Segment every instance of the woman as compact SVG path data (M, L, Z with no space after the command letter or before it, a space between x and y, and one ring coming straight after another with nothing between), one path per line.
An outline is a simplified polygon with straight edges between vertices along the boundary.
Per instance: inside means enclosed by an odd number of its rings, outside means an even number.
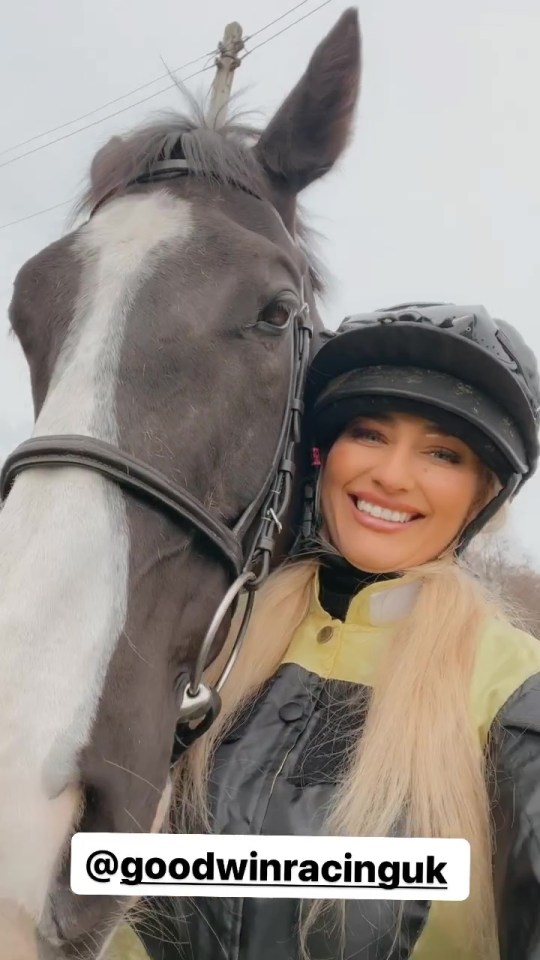
M468 838L472 852L471 896L465 903L361 901L313 906L293 900L215 898L151 903L144 941L152 959L294 960L298 957L437 960L540 960L540 643L514 626L460 559L463 549L519 489L537 467L540 388L535 359L517 332L505 323L492 321L484 309L446 305L406 306L346 320L316 356L308 385L306 425L314 444L314 470L307 487L303 538L292 561L273 574L258 597L250 631L223 695L223 711L214 726L186 756L182 773L179 829L222 833L390 835Z

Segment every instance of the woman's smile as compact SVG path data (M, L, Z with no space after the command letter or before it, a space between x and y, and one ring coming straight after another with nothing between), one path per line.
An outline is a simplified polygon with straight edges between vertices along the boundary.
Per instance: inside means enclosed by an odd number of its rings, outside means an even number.
M424 515L414 507L404 503L382 497L369 491L359 491L348 494L353 508L355 520L369 529L377 530L381 532L392 533L402 532L418 521L423 519Z
M379 531L383 533L402 533L412 525L422 519L420 514L415 515L389 508L383 508L373 503L371 498L357 498L352 494L349 498L355 520L367 528Z

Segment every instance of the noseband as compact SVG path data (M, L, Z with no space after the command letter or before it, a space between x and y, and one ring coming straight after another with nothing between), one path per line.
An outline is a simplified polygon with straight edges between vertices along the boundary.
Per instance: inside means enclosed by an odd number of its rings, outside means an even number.
M220 692L235 663L250 620L256 591L268 576L278 534L291 499L293 480L295 447L299 443L303 393L309 359L312 330L308 307L305 301L292 320L290 373L287 401L278 440L269 472L258 493L233 526L229 527L208 511L200 501L186 490L170 482L160 471L104 441L84 435L37 436L24 441L7 457L0 474L0 499L6 498L18 474L33 467L80 466L96 472L183 523L188 523L217 551L230 573L232 582L214 615L190 673L179 678L180 704L171 759L173 766L192 742L210 727L220 708ZM202 681L214 641L225 617L244 591L247 595L245 608L238 632L220 676L213 688ZM185 160L158 161L148 173L133 183L168 179L192 173ZM234 183L230 185L243 189L241 184Z

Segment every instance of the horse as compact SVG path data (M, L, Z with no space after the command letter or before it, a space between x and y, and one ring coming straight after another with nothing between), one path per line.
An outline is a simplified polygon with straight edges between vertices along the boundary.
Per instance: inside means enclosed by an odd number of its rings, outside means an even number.
M261 133L237 122L206 122L202 111L156 119L106 143L95 155L80 209L86 221L29 259L16 275L9 316L28 363L35 415L32 437L7 458L1 480L5 497L0 515L0 948L12 960L103 957L128 898L75 896L69 884L69 847L73 832L148 832L161 829L171 804L171 760L211 718L217 695L202 684L201 673L223 648L240 588L253 588L268 571L270 555L282 525L274 564L286 551L299 479L291 480L305 367L325 330L317 309L320 279L297 207L298 194L333 167L351 137L360 81L360 34L356 9L347 9L313 53L307 69Z

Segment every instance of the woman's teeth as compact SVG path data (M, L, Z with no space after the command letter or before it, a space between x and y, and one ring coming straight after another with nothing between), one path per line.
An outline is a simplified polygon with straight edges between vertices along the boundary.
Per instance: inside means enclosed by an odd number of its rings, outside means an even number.
M387 521L399 523L404 523L413 519L414 514L396 511L381 507L364 500L356 500L356 506L359 511L366 513L376 518L382 519Z

